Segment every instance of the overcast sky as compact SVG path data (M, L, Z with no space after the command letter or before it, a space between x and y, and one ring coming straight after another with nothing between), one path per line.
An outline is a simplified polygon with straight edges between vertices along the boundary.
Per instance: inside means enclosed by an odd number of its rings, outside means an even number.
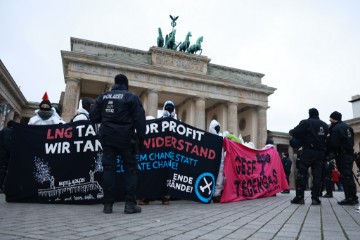
M336 110L343 114L343 120L354 118L350 101L352 96L359 94L360 66L360 1L356 0L185 0L178 1L140 0L123 1L119 0L61 0L57 1L41 0L0 0L0 58L18 85L28 101L40 101L46 90L51 101L58 102L65 87L60 50L70 51L70 37L74 37L147 51L152 46L156 46L157 30L160 26L164 34L171 31L171 20L169 15L178 16L176 39L182 41L188 31L192 32L192 43L200 36L204 37L202 55L209 57L212 63L265 74L262 80L263 84L278 89L269 97L268 122L268 129L274 131L287 132L303 119L308 117L308 109L314 107L319 110L321 119L328 123L330 113Z

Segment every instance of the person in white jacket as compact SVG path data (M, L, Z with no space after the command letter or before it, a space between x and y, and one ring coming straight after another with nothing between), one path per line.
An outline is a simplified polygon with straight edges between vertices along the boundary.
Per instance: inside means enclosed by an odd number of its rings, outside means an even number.
M40 102L39 107L39 109L35 110L35 116L34 116L29 120L28 125L43 125L60 124L64 124L65 122L57 113L55 108L51 106L51 103L48 98L47 92L45 92L42 102Z
M177 119L177 117L175 105L172 101L169 100L165 102L163 108L162 117L171 117L175 119Z
M80 100L79 104L79 108L77 110L76 114L71 121L72 122L74 122L84 120L89 120L89 114L91 107L94 103L94 100L90 98L86 97L84 97Z
M219 203L224 186L224 172L223 174L224 168L224 152L222 149L222 155L219 169L218 176L216 182L215 189L212 200L213 200L213 203ZM222 134L220 131L220 123L214 119L210 122L209 128L209 132L217 135L222 136Z

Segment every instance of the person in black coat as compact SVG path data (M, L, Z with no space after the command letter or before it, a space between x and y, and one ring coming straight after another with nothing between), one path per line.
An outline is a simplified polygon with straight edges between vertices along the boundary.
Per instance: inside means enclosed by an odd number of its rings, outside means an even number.
M289 186L290 186L290 182L289 179L291 172L292 161L290 160L289 155L288 153L284 153L283 155L282 162L284 171L286 176L286 180L287 180ZM291 193L290 192L290 190L288 189L281 192L285 194Z
M352 128L341 120L342 116L340 112L334 111L330 116L330 123L331 123L329 136L327 140L327 150L329 158L335 157L336 164L340 173L340 181L343 185L344 190L345 198L344 200L338 202L338 204L343 205L355 205L359 203L358 198L356 195L356 187L354 179L354 174L352 170L354 162L354 132Z
M8 166L10 160L11 148L13 140L13 130L14 120L13 122L12 120L7 123L7 127L3 128L0 132L0 193L4 192L4 187L5 179L7 174Z
M143 148L146 127L145 112L139 97L128 90L128 80L125 75L120 74L115 77L115 84L109 92L106 92L97 97L93 106L90 111L90 120L94 123L101 123L99 130L99 137L103 150L103 157L102 161L103 169L103 183L104 197L103 201L104 205L103 213L112 213L112 209L115 198L116 162L116 158L119 154L123 161L125 173L125 213L137 213L141 212L141 208L137 205L136 198L137 173L138 169L136 155L139 149Z
M308 176L308 170L311 166L313 177L313 184L311 195L312 201L311 205L320 205L319 195L321 186L322 174L322 165L325 160L326 140L329 131L328 126L326 123L319 119L319 113L317 109L311 108L309 111L309 118L300 122L294 129L290 130L289 134L296 139L301 141L303 150L299 160L298 173L296 181L296 197L290 202L293 204L304 204L304 192L306 187Z

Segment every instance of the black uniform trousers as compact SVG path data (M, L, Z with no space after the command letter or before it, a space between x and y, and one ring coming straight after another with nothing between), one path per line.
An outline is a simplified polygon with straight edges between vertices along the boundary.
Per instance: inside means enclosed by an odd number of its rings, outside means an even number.
M354 199L352 200L358 199L356 195L357 191L356 192L356 187L354 179L353 171L352 170L354 162L354 158L353 154L340 154L336 159L337 166L340 173L340 181L343 185L345 197L347 199Z
M318 198L320 191L322 179L322 173L323 163L325 160L325 151L316 149L305 148L300 158L299 163L298 173L296 183L296 191L297 189L296 195L303 198L307 183L308 179L308 169L311 167L313 178L312 190L311 192L312 198Z
M103 156L102 160L103 170L103 189L104 193L103 204L114 203L116 194L115 190L116 188L116 175L117 155L121 156L123 163L125 175L125 202L136 202L136 197L137 175L138 169L136 156L137 152L136 144L132 143L130 147L125 149L121 148L117 148L112 146L107 145L103 145Z

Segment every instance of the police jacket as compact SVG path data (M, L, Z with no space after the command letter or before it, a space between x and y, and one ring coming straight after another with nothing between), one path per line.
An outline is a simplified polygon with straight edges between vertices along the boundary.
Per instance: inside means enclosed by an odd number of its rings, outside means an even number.
M302 141L304 149L308 149L309 148L319 150L325 150L326 148L326 138L328 134L329 130L328 125L317 117L318 116L312 116L305 120L302 120L294 129L290 130L289 134L293 137Z
M127 90L127 86L115 84L110 92L106 92L97 97L93 106L90 111L90 120L95 123L101 123L99 131L99 137L102 144L112 145L121 148L126 148L130 146L131 140L136 140L136 136L141 144L145 137L146 124L145 116L145 112L138 96Z
M329 135L328 139L327 140L327 151L330 152L334 153L335 155L348 154L353 154L354 152L353 148L354 146L354 132L352 128L348 125L342 121L338 121L330 126Z

